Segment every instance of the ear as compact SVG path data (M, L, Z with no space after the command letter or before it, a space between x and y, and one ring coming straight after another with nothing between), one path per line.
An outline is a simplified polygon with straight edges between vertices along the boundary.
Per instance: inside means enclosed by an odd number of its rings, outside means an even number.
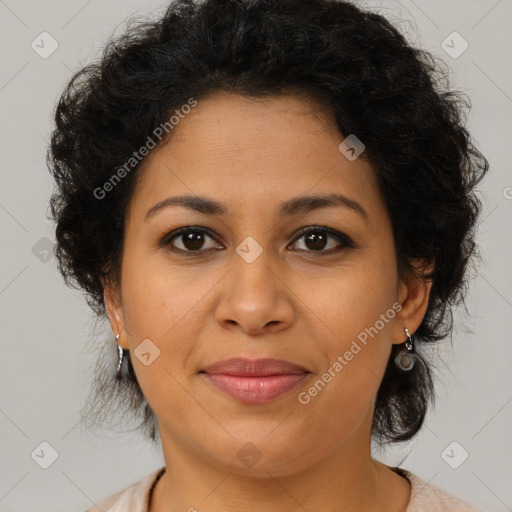
M104 299L107 315L114 335L120 334L119 343L123 349L127 350L126 338L123 334L125 330L122 303L121 303L119 287L113 283L107 280L102 280L104 292Z
M417 330L425 315L428 305L432 285L432 281L421 277L409 276L406 281L400 281L398 288L398 301L401 305L401 310L397 313L393 333L393 344L400 344L406 341L407 337L405 330L406 327L411 335ZM429 273L433 270L434 264L425 260L416 259L411 262L421 275Z

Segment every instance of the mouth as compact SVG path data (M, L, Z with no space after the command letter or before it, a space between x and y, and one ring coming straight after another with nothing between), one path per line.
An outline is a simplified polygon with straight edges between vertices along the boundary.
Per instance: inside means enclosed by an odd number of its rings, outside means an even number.
M301 366L287 361L275 359L265 359L251 360L240 358L235 358L216 363L199 372L211 384L218 390L240 402L251 404L259 404L271 401L290 392L311 374L308 370Z
M296 375L309 373L307 369L297 364L279 359L268 359L270 358L252 360L243 358L233 358L217 362L203 369L200 373L229 375L243 377L267 377L275 375Z

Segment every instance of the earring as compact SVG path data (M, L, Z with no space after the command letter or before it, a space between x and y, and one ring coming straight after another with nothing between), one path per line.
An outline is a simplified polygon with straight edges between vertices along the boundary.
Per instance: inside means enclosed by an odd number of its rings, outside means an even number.
M417 358L415 352L414 341L407 328L405 328L407 339L405 343L406 350L402 349L395 358L395 364L403 371L410 371L414 366Z
M116 372L118 374L121 367L123 359L124 351L120 344L119 343L118 339L119 341L120 334L117 334L115 337L115 341L117 342L119 358L118 360L118 364Z

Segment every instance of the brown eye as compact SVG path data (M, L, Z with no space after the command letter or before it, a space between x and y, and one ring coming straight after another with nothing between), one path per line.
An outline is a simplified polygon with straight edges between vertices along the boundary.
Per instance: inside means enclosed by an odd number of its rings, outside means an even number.
M299 251L313 253L328 253L338 252L345 248L355 248L355 245L349 237L335 230L325 227L316 226L301 229L299 235L291 245L295 245L303 239L303 244L304 248L298 248ZM179 229L166 236L161 242L162 246L168 247L175 252L180 252L188 256L196 255L209 250L222 248L211 234L204 229L187 226Z
M344 234L330 228L322 227L317 227L313 228L303 228L300 232L300 236L295 239L294 244L303 239L303 244L306 249L299 249L308 252L334 252L344 247L355 247L351 239ZM329 240L334 240L338 242L337 244L329 243Z
M324 233L317 231L304 235L304 242L308 249L315 250L320 250L324 249L328 242L329 236Z
M179 251L188 252L206 251L207 249L218 248L218 245L213 238L208 233L201 229L195 228L182 228L164 239L162 243L167 246L171 245ZM214 245L210 243L210 247L205 247L205 245L208 239L215 241Z

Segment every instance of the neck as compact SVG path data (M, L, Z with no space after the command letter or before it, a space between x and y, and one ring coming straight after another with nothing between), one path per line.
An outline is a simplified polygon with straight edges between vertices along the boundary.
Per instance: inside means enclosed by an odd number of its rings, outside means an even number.
M166 465L166 470L154 488L149 512L193 512L206 509L210 512L293 512L305 510L322 510L328 512L364 510L368 512L401 512L406 510L410 499L410 484L406 479L371 457L370 441L366 431L355 435L314 463L297 471L287 471L263 465L263 457L250 471L221 464L189 449L160 430ZM368 442L365 450L361 450L361 440L368 438Z

